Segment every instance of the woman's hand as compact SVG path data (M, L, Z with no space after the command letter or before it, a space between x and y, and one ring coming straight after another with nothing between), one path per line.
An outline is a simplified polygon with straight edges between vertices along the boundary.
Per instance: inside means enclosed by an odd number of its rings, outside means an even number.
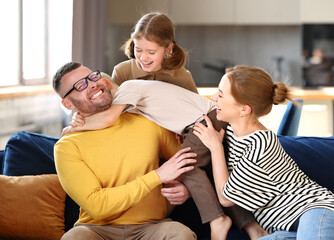
M204 115L204 118L207 124L207 127L201 123L197 123L194 125L193 132L196 136L200 138L204 145L212 151L218 147L220 148L222 147L222 143L225 132L225 131L226 130L222 129L218 132L215 130L210 119L209 120L208 116Z
M79 112L75 112L72 117L72 119L70 123L69 124L72 128L81 127L85 124L85 119Z
M186 166L186 165L195 163L197 161L193 158L197 156L197 155L198 154L189 152L191 148L190 147L183 149L179 150L176 154L157 169L156 168L156 173L157 173L162 183L167 183L177 178L182 174L186 172L190 171L195 167L191 166Z

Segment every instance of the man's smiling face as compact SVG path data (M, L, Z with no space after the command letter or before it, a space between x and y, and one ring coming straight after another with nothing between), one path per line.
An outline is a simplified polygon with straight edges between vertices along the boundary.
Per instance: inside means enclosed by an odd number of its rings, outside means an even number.
M100 79L95 82L88 80L88 84L87 88L80 92L74 90L67 96L63 100L63 104L68 108L75 109L81 113L84 116L92 115L92 114L106 110L111 106L112 100L112 95L108 84ZM83 66L80 67L64 75L61 80L61 89L60 94L63 95L70 90L77 81L86 77L93 71Z

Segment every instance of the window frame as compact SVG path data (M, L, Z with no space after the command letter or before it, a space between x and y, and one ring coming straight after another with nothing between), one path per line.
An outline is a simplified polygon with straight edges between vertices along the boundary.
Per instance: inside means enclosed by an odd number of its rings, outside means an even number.
M10 21L6 23L6 27L11 28L16 32L15 37L16 43L11 44L11 42L7 43L4 47L8 46L10 51L15 49L15 67L11 70L15 73L9 81L0 83L0 88L8 88L24 86L43 85L50 84L55 70L61 64L72 60L72 51L73 11L73 0L62 0L55 2L51 0L42 0L36 5L41 14L34 19L26 21L25 17L33 16L33 10L28 11L29 16L24 15L25 7L30 2L22 2L30 0L16 0L13 10L16 11L14 18L16 23L14 24ZM66 14L62 21L58 22L58 14L59 10L65 10ZM32 34L36 31L37 35L25 35L24 28L30 33L27 34ZM34 51L37 49L36 55L30 51L30 47ZM34 22L38 23L37 30L34 27ZM34 40L34 37L38 37L37 44ZM60 34L66 33L65 38ZM34 8L35 5L27 6ZM66 23L65 30L62 28ZM59 39L64 39L64 41L59 41ZM36 65L30 65L35 63L37 61ZM37 70L36 74L33 70ZM35 56L39 58L34 59ZM35 68L30 68L32 66Z
M19 29L20 27L19 34L20 49L19 62L20 62L19 69L19 85L28 85L48 84L49 82L48 76L49 54L49 37L48 39L49 33L49 27L48 29L49 21L48 15L49 5L49 0L44 0L44 37L45 41L44 58L44 69L45 75L43 78L25 79L23 73L24 68L23 63L23 51L24 53L23 44L23 10L24 12L23 5L23 0L19 0L19 24L20 22Z

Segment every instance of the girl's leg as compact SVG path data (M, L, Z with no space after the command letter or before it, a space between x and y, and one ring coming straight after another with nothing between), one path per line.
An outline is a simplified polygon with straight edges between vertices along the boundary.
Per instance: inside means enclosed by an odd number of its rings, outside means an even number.
M213 185L210 180L207 171L211 175L212 170L211 161L211 155L210 151L202 142L193 132L190 128L188 132L184 134L184 140L181 148L191 147L191 151L197 154L196 160L198 161L194 165L194 169L181 175L180 178L183 183L188 189L199 211L201 217L202 223L210 222L218 218L223 216L224 214L221 204L219 202L218 197ZM226 128L227 123L216 120L216 112L212 110L208 115L212 122L213 126L217 129ZM205 123L204 119L201 123Z
M240 229L248 224L251 227L245 229L248 234L256 232L260 232L261 233L253 236L263 236L264 231L255 221L253 214L239 207L235 206L228 208L228 214L224 215L223 209L218 199L214 186L209 179L213 181L212 176L211 155L210 151L191 130L184 135L185 138L181 148L191 147L193 152L197 153L195 168L191 171L183 174L180 176L181 180L188 189L199 211L203 223L210 222L211 232L212 239L226 239L228 231L231 226L231 221L230 217L234 219L235 223ZM214 110L207 114L212 122L214 128L218 131L222 128L226 129L227 123L216 120L216 111ZM205 125L205 119L201 122Z
M314 208L316 209L311 209L304 213L300 218L298 227L297 232L297 239L300 240L334 240L334 211L329 209L321 208Z

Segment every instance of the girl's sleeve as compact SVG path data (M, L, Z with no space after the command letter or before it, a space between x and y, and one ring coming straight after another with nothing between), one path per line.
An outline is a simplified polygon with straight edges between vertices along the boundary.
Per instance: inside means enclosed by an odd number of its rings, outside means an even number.
M115 66L112 73L111 79L119 85L120 85L124 82L128 80L127 75L127 71L124 70L123 64L119 64Z
M187 76L185 80L186 84L185 83L185 88L193 92L198 93L197 87L191 73L189 72L191 71L186 70L187 74Z
M129 111L136 108L138 104L143 99L146 97L146 91L145 86L142 85L142 80L130 80L125 82L120 85L116 92L113 100L113 104L125 104L128 106L123 110L125 111Z

